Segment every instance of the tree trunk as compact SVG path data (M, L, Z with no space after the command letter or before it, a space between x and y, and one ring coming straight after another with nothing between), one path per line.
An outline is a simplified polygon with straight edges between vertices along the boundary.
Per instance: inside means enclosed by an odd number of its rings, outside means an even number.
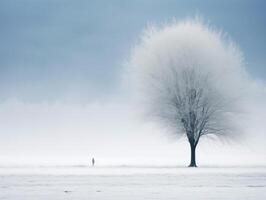
M196 162L196 144L195 146L194 141L189 141L191 150L191 161L189 167L197 167Z

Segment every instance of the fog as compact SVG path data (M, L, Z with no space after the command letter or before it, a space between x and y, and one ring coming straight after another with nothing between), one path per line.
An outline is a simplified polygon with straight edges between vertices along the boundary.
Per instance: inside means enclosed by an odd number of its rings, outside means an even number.
M89 165L93 156L99 165L187 165L189 158L189 147L185 138L177 139L164 128L158 124L146 119L142 114L145 106L139 101L140 93L137 84L142 83L131 77L134 72L128 62L124 62L124 70L120 75L120 85L116 93L98 101L80 104L76 103L54 102L24 102L17 99L7 99L0 104L0 127L1 131L0 148L0 165ZM144 48L150 48L154 54L163 52L164 55L175 56L177 44L187 45L191 49L195 43L197 51L205 46L207 50L203 50L199 55L216 66L215 74L226 74L228 80L224 86L225 91L229 91L228 95L234 93L241 88L240 102L241 116L237 121L238 129L241 140L221 142L206 138L201 140L197 152L199 165L266 165L266 151L265 147L266 139L264 124L266 117L266 88L264 80L257 80L250 76L245 68L247 65L240 49L225 34L211 26L200 22L186 20L182 22L172 22L168 24L150 26L144 30L133 51L134 63L138 65L153 66L155 59L147 59L143 57L143 46L139 47L143 41L149 44ZM237 63L231 57L238 56ZM156 38L156 43L148 38ZM208 51L208 49L215 49L215 51ZM120 59L128 61L126 57ZM178 28L173 32L174 27Z
M157 113L171 117L171 111L167 115L166 107L162 107L158 103L163 103L169 93L165 92L159 89L168 89L157 83L161 81L170 82L174 80L172 68L174 66L174 70L181 71L192 66L201 74L207 74L213 86L222 96L223 100L231 103L232 117L228 123L232 124L230 132L231 139L224 142L236 147L241 146L242 150L246 148L254 152L251 157L254 158L259 155L263 155L265 132L262 125L265 118L265 98L265 82L260 80L256 80L248 73L247 69L248 65L245 59L244 54L238 46L230 37L227 33L206 22L199 17L182 20L174 20L170 23L158 24L151 24L144 30L138 42L133 49L131 55L127 64L129 68L126 70L131 80L134 96L139 103L138 106L144 113L146 120L157 120ZM159 118L156 123L163 124L168 130L176 135L177 131L168 127L173 122ZM238 157L245 154L246 158L250 159L244 152L234 154ZM253 164L259 162L264 162L265 158L262 157ZM224 162L233 162L229 159L225 159ZM210 147L209 151L213 151ZM243 159L243 163L247 160ZM204 140L203 145L206 145Z

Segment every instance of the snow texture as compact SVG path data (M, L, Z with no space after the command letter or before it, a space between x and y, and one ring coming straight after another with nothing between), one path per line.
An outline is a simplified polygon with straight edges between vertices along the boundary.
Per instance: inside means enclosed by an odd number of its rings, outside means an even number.
M83 166L69 167L60 167L2 167L0 170L0 199L12 200L16 199L25 200L31 200L36 199L40 200L55 199L59 200L64 199L89 199L100 200L111 199L120 200L153 199L219 199L266 199L265 186L266 188L266 168L260 167L248 167L244 168L236 167L218 168L212 167L196 168L182 168L174 166L154 167L138 167L134 166L114 167L89 167Z

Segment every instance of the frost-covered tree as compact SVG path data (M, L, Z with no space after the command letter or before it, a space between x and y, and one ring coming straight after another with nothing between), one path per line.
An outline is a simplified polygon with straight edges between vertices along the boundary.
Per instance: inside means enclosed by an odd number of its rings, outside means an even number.
M194 167L196 166L196 154L195 154L197 145L201 137L205 135L222 135L227 133L228 123L226 119L228 114L230 113L227 107L227 103L223 95L215 90L207 74L202 73L192 66L177 72L174 67L170 69L169 73L165 79L157 79L160 77L154 77L150 81L154 82L153 87L155 93L151 102L154 107L156 115L176 129L178 134L184 134L187 138L189 142L191 151L191 161L189 166Z
M129 64L134 75L134 81L139 84L138 89L142 92L139 96L145 97L145 108L150 117L157 120L161 123L171 128L176 135L186 137L190 145L191 153L191 161L189 166L196 167L196 148L202 136L213 136L218 138L225 136L233 136L234 112L241 86L242 77L245 76L241 53L231 41L225 40L223 35L210 28L197 20L188 21L175 23L161 27L151 27L147 29L138 45L134 49Z

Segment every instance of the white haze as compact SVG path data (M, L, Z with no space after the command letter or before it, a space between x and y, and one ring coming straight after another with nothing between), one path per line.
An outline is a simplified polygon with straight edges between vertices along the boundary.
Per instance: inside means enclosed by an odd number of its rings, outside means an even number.
M233 146L251 147L252 148L260 146L262 151L264 144L265 132L262 126L265 116L266 106L265 83L252 79L246 70L247 65L244 58L243 54L236 44L224 33L206 24L201 19L197 18L181 21L173 21L172 23L160 25L151 25L144 31L138 43L133 49L127 65L129 66L128 73L132 83L133 95L139 103L138 107L144 112L144 117L147 120L153 120L160 124L166 125L168 132L176 134L176 130L171 130L171 121L166 121L156 118L156 114L161 112L165 113L166 107L160 107L160 104L156 104L161 98L165 98L160 90L155 88L161 86L155 82L164 81L171 82L172 78L172 69L181 71L185 68L193 67L200 74L206 74L218 92L224 97L224 101L229 102L232 106L233 115L230 120L233 125L230 132L232 141L228 141ZM262 162L266 161L264 156L263 156L255 162ZM253 158L261 154L257 151L258 154L254 153ZM209 151L213 151L210 147Z
M189 148L185 139L177 140L165 129L143 118L139 115L143 110L143 105L136 101L141 93L133 90L140 87L136 85L135 75L136 71L132 70L132 66L126 65L126 72L121 75L122 92L113 97L107 97L105 102L97 102L84 105L60 103L24 103L17 100L9 100L0 104L0 127L1 131L0 150L0 165L51 164L61 165L68 164L81 165L90 163L90 158L95 157L97 165L180 165L187 166L189 158ZM265 150L266 140L264 123L266 118L266 87L263 81L255 80L250 77L243 66L252 67L245 64L242 53L227 39L214 29L196 20L187 20L182 22L175 22L161 26L153 26L146 29L141 37L140 41L133 50L134 65L141 66L137 74L145 74L145 66L157 66L165 61L159 62L152 57L158 54L164 57L175 57L176 52L180 52L181 47L188 47L196 52L199 59L211 63L216 67L211 69L214 74L218 74L217 79L225 73L228 80L222 87L231 95L241 88L241 108L245 108L237 122L242 139L224 144L218 141L203 139L200 143L197 150L198 165L261 165L266 164ZM146 50L142 45L147 43Z

